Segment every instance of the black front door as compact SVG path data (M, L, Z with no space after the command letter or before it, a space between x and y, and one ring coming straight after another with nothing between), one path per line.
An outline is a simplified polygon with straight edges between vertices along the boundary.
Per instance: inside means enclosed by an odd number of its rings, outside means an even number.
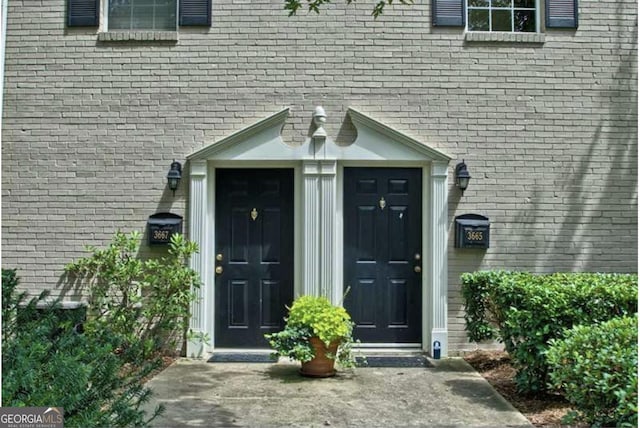
M421 343L421 301L422 235L421 170L409 168L344 168L344 266L345 288L351 287L344 304L355 322L354 336L364 343Z
M261 348L269 346L262 335L283 329L286 305L290 305L293 298L293 208L293 169L218 169L216 173L216 235L215 346L221 347Z

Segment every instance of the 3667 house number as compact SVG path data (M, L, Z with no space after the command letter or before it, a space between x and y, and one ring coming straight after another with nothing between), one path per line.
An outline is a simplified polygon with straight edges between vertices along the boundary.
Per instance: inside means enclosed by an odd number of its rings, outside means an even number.
M168 241L170 236L171 232L170 230L155 230L152 232L153 236L153 240L160 241Z

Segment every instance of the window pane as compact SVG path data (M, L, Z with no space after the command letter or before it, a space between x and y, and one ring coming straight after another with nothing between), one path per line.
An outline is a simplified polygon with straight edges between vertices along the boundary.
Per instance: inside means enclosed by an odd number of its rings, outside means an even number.
M468 6L471 7L488 7L489 5L489 0L469 0L468 2Z
M113 29L128 29L130 26L131 4L131 0L112 0L109 5L109 27Z
M533 9L536 7L535 2L535 0L515 0L513 5L517 8L529 8Z
M495 7L511 7L511 0L493 0L492 2L492 6Z
M176 30L176 0L110 0L109 7L109 29L150 30Z
M468 29L471 31L489 31L489 10L469 10L469 16Z
M492 31L505 31L512 32L511 19L511 10L492 10Z
M529 10L521 11L523 10L516 10L514 16L514 31L519 32L536 32L536 26L535 11Z

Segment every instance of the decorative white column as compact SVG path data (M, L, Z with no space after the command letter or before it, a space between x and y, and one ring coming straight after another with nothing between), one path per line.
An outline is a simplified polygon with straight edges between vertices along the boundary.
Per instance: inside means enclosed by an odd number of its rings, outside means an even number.
M191 256L190 267L199 274L201 282L201 288L193 290L197 298L191 304L191 316L189 326L191 331L195 333L206 332L206 325L205 312L207 293L206 255L207 251L206 230L207 206L207 162L203 160L190 162L189 226L189 239L198 244L199 252ZM201 357L203 352L203 342L190 340L187 344L187 357Z
M318 161L303 162L303 180L304 184L303 205L303 281L302 288L304 294L322 295L331 299L334 294L335 282L335 269L334 265L336 238L336 176L337 164L336 160Z
M337 162L334 160L325 160L319 162L320 183L320 222L321 226L319 230L320 236L320 294L331 299L334 294L334 289L337 285L335 279L335 266L334 259L336 255L335 247L336 219L336 200L337 196L336 185L336 180Z
M431 166L431 187L430 191L431 201L431 212L430 225L432 241L429 264L429 282L431 286L430 300L431 308L431 336L428 348L433 356L433 347L434 341L439 341L441 346L441 357L446 357L448 350L448 329L447 325L448 307L447 301L448 295L448 283L447 252L448 236L447 231L448 217L448 186L447 182L448 164L444 162L433 162Z
M302 262L303 280L302 288L303 294L310 295L320 295L320 245L319 241L320 233L320 201L319 170L317 161L303 161L303 208L302 212L303 216L302 232L303 250L303 258Z

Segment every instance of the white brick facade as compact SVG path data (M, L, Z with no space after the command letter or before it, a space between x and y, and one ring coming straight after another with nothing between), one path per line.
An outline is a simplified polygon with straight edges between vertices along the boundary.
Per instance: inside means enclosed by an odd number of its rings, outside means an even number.
M525 42L473 40L462 29L432 27L429 2L389 8L376 22L371 18L369 1L347 6L338 0L319 15L302 13L289 19L276 1L213 1L212 28L179 28L178 40L115 42L100 40L95 28L66 28L64 0L10 1L8 8L2 140L2 267L17 267L24 287L35 292L44 288L60 290L69 299L77 298L77 290L64 288L63 265L84 254L83 245L104 245L116 230L143 230L149 214L170 210L187 217L188 180L183 180L175 198L165 184L169 165L287 106L291 111L282 133L286 143L299 146L308 138L314 106L323 105L329 117L325 130L338 144L351 141L353 128L346 118L350 106L454 158L449 167L448 328L451 351L467 348L458 279L462 272L491 268L524 269L537 272L568 271L637 272L637 3L632 1L579 1L580 23L578 30L550 30ZM453 249L453 217L465 213L479 213L491 219L491 248L485 251ZM463 197L453 183L452 167L463 158L473 178Z

